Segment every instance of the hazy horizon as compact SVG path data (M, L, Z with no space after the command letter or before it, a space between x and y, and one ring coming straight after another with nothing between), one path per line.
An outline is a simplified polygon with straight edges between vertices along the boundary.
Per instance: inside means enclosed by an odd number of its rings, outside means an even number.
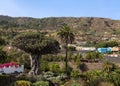
M120 9L119 0L111 0L107 1L103 0L97 1L99 0L90 0L92 1L84 0L62 0L58 1L54 0L44 0L40 1L36 0L37 1L31 0L4 0L0 1L0 15L5 15L13 17L29 17L38 18L55 17L93 17L108 18L118 20L120 20Z

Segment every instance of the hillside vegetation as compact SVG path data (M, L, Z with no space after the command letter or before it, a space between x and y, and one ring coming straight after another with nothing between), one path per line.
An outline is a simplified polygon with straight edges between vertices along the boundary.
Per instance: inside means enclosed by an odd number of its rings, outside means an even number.
M97 18L91 17L82 18L65 17L57 18L43 18L41 19L25 17L18 17L0 16L0 69L1 67L0 74L1 72L0 79L0 86L120 86L120 52L119 48L120 42L120 20L114 20L103 18ZM92 51L91 52L90 48L94 49L97 47L114 47L114 48L118 47L116 52L116 50L110 52L106 52L105 54L97 52L96 50ZM19 65L24 65L24 72L14 71L15 72L8 71L11 73L7 74L2 68L8 68L11 70L16 67L16 68L20 67ZM14 62L19 66L4 65L10 62Z
M103 30L110 31L115 31L120 28L120 21L118 20L114 20L106 18L89 17L56 17L42 18L38 18L22 17L13 17L5 16L1 15L0 18L0 28L4 28L6 29L11 28L15 28L30 29L59 29L61 25L65 23L71 27L75 29L89 31L89 30L100 31L105 31Z

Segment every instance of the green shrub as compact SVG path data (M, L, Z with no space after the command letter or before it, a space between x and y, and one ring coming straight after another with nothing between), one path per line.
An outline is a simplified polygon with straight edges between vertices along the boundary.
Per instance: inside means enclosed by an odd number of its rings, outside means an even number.
M75 55L74 61L77 62L79 59L79 62L82 58L82 54L78 53Z
M88 86L98 86L99 83L104 80L104 77L102 76L102 72L97 70L92 70L94 71L90 71L83 73L84 75L85 84Z
M71 61L74 57L74 56L73 52L69 51L68 54L68 61ZM64 58L65 58L65 57L64 56Z
M41 66L40 66L42 71L47 72L45 71L49 71L49 66L47 61L41 61Z
M87 52L85 58L86 59L89 61L96 62L97 62L103 58L103 55L102 54L98 52L90 51L91 52Z
M38 81L34 83L33 82L33 86L49 86L49 82L45 81Z
M45 72L43 76L44 80L52 81L48 83L50 84L54 84L52 83L56 84L57 82L57 84L60 83L61 83L61 77L64 78L64 76L59 76L51 72ZM49 85L52 86L54 85Z
M51 63L49 67L50 68L50 72L51 71L54 73L59 73L60 72L60 68L59 64L55 63Z
M81 62L82 56L81 54L77 53L74 57L74 62L76 62L78 64Z
M118 67L116 64L109 61L105 61L102 66L102 71L109 73L114 71L119 68Z
M70 85L71 86L81 86L80 83L75 82Z
M61 70L61 73L66 73L66 67L64 63L64 67L63 65L60 70ZM73 70L72 67L71 68L68 64L68 74L69 76L72 70Z
M71 82L71 80L67 82L63 85L66 86L83 86L82 83L83 85L82 81L81 83L78 81L72 80Z
M68 50L71 51L76 51L76 47L72 46L68 46Z
M19 80L21 81L16 81L14 84L14 86L32 86L32 83L29 81Z
M60 79L63 80L67 79L68 78L66 74L65 73L61 73L63 74L60 74Z
M106 47L111 47L118 46L120 44L116 41L111 41L103 42L104 41L100 42L95 45L97 47L95 48Z
M110 81L116 86L120 86L120 74L116 73L113 72L110 77Z
M49 72L45 72L43 75L44 78L46 79L52 77L54 77L54 73L50 71Z
M50 62L53 61L58 62L56 61L60 62L58 61L64 61L65 57L61 55L56 55L46 54L48 55L43 55L41 59L42 61L46 61Z
M80 74L79 70L73 70L70 75L71 75L72 78L78 78Z
M61 83L60 76L53 76L55 77L50 77L49 80L53 82L51 83L57 84Z

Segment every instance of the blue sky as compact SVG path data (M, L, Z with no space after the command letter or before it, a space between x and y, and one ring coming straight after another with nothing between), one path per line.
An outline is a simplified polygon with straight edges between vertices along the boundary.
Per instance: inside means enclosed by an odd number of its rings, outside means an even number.
M120 0L0 0L0 15L7 15L17 17L19 16L24 17L22 16L31 17L39 18L50 17L102 17L116 19L120 19Z

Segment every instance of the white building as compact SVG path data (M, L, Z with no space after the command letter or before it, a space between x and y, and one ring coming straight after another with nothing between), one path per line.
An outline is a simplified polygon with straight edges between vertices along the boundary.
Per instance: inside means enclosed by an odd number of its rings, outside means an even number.
M97 49L94 47L78 47L80 46L76 47L76 50L79 51L95 51Z
M14 72L20 73L24 72L24 65L19 66L21 65L18 64L13 62L9 62L11 63L0 64L0 74L6 73L4 74L16 73Z
M97 49L94 47L83 47L82 50L89 51L95 51Z

